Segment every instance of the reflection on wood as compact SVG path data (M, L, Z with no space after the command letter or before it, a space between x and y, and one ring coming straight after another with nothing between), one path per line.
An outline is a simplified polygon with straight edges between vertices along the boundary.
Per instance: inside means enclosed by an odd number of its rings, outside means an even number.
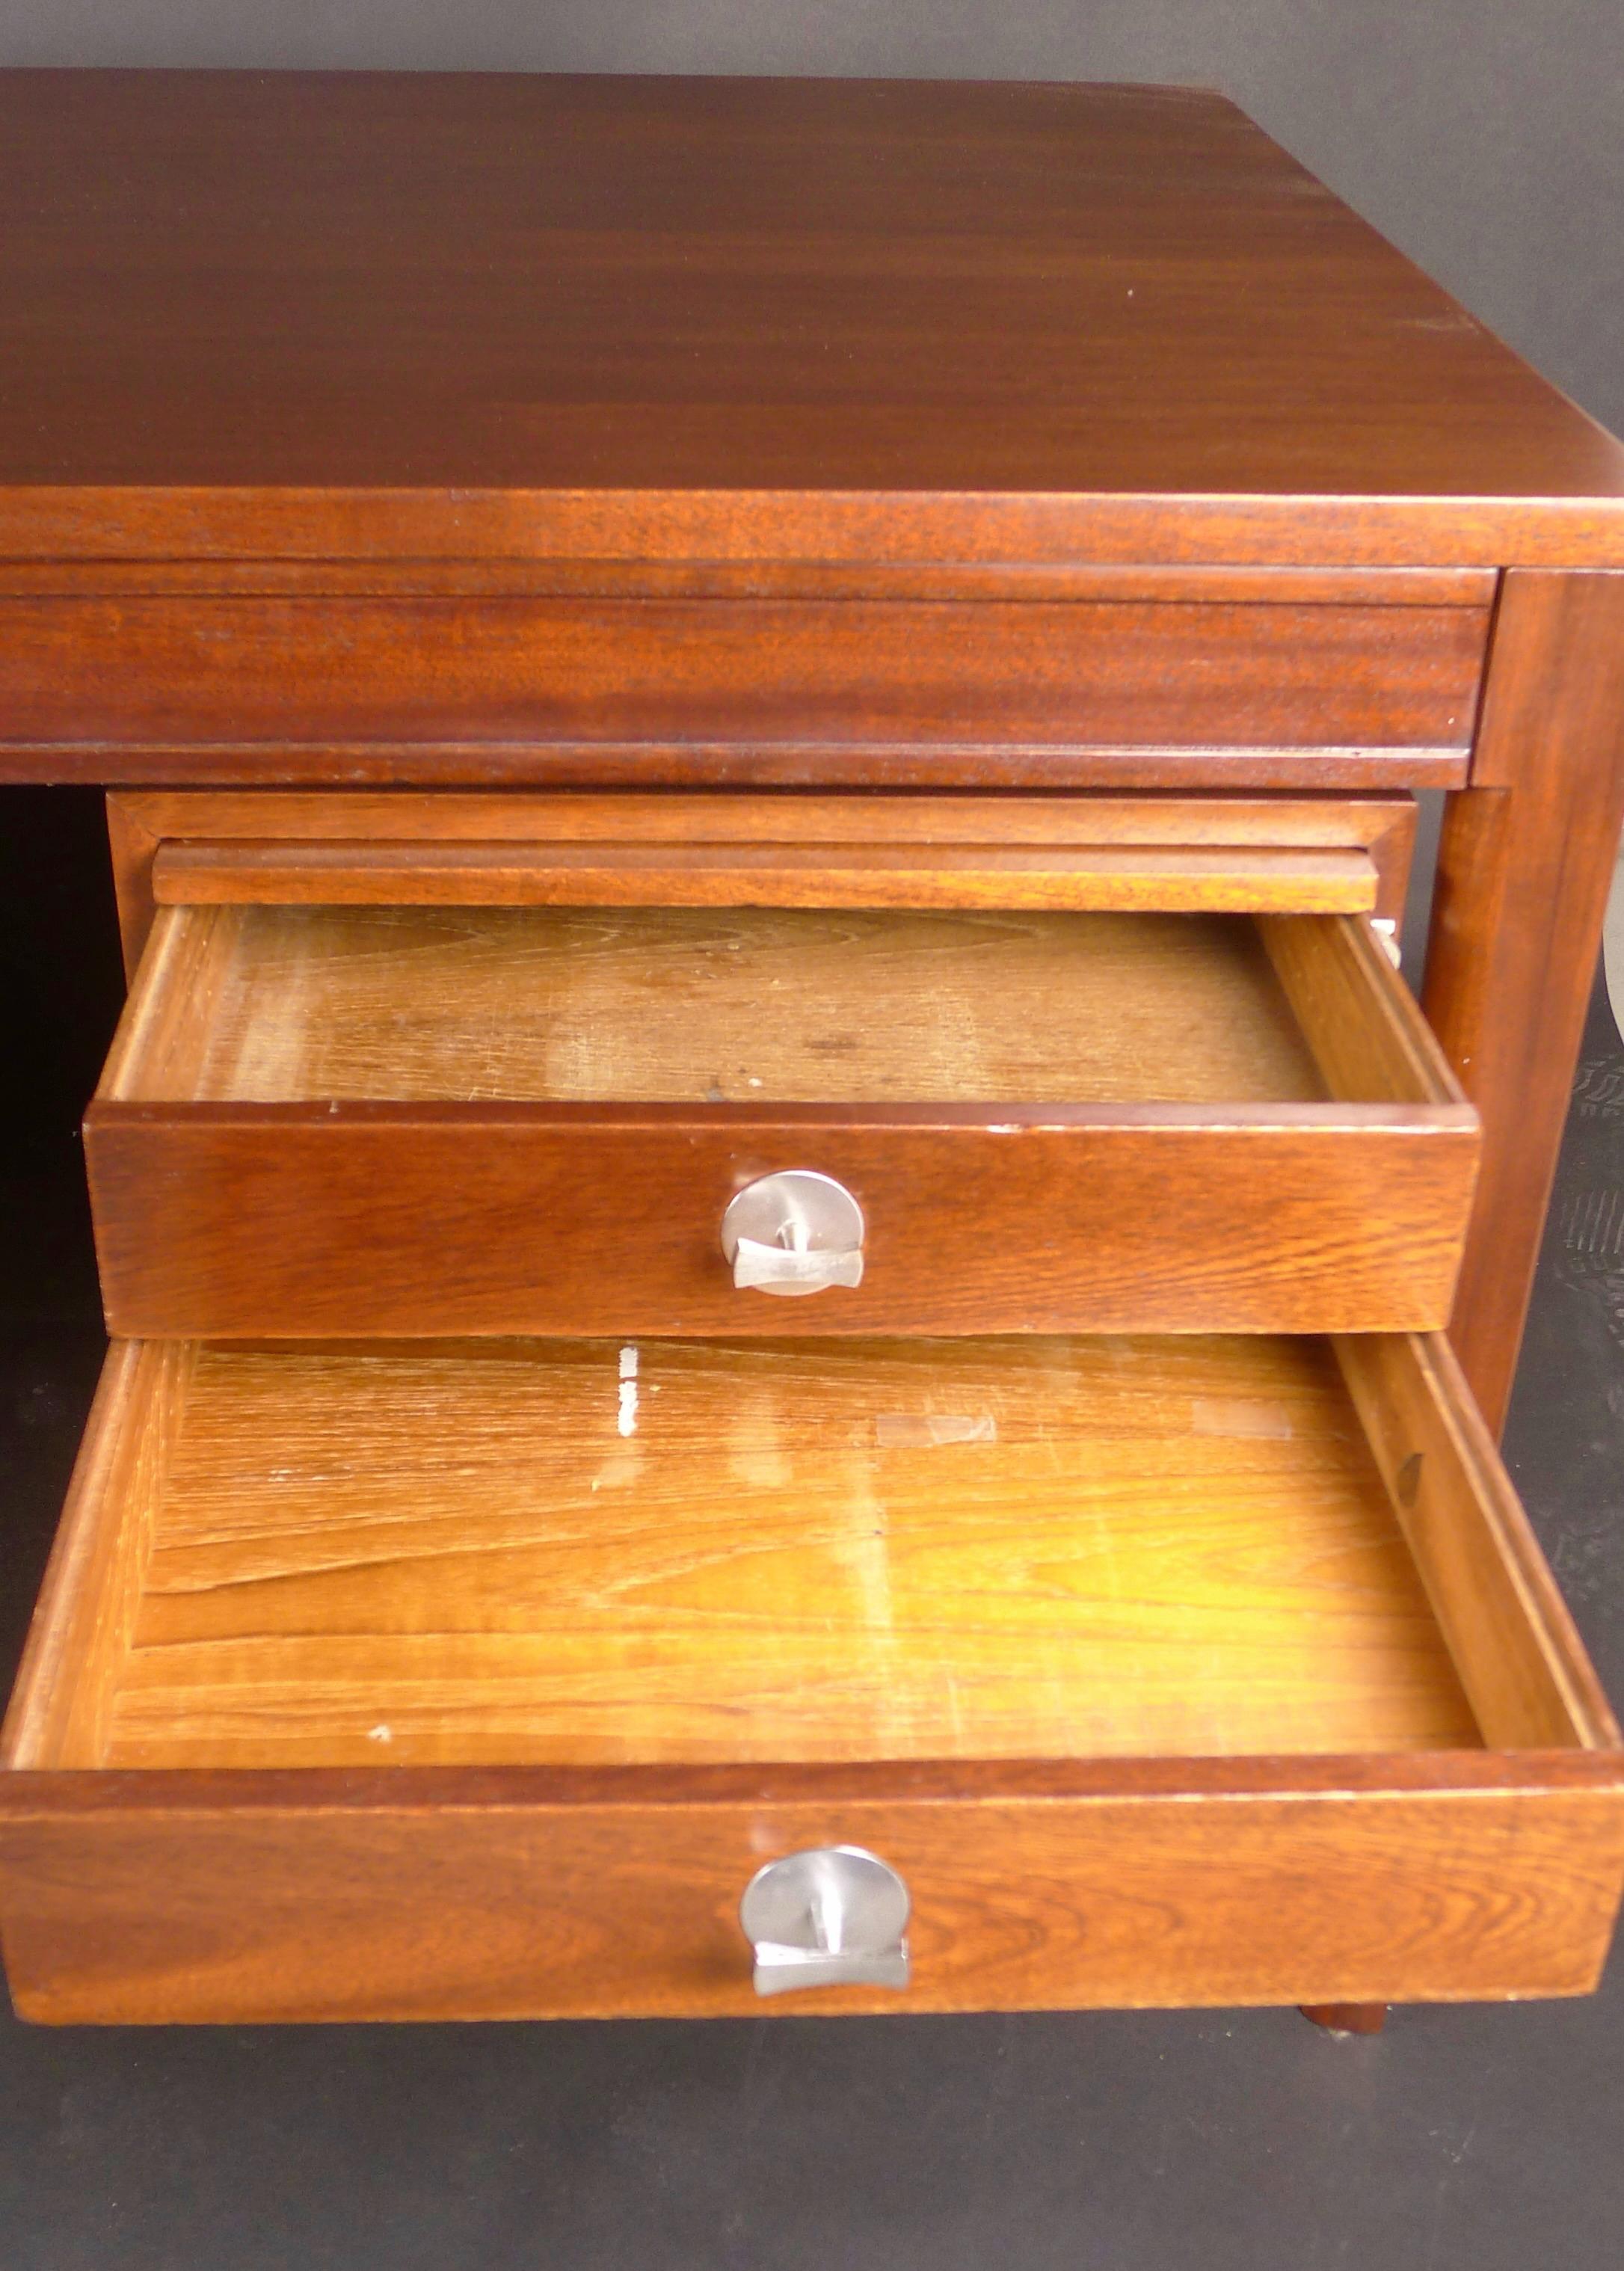
M201 1351L172 1420L167 1470L150 1487L150 1552L100 1761L115 1767L1196 1755L1471 1746L1477 1731L1330 1351L1318 1342L1099 1339L794 1346L643 1344L633 1372L616 1343L503 1344L484 1351Z

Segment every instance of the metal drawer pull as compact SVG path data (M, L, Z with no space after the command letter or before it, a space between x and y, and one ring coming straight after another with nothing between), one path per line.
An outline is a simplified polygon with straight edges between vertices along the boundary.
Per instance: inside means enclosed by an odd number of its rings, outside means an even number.
M863 1278L865 1225L861 1209L851 1193L831 1178L812 1170L786 1170L757 1179L734 1194L721 1219L721 1245L737 1287L782 1296L808 1295L835 1286L857 1287Z
M872 1853L853 1846L801 1850L765 1865L750 1881L741 1902L741 1923L755 1950L754 1986L761 1997L801 1988L850 1984L902 1989L909 1985L910 1962L905 1934L910 1911L910 1896L900 1875Z

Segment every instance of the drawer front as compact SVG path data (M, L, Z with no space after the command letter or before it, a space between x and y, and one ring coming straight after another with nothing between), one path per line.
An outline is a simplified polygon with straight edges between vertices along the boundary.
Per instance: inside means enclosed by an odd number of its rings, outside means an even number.
M1624 1759L1617 1731L1447 1346L1401 1337L1327 1344L1240 1339L866 1344L844 1352L649 1344L629 1373L615 1343L319 1351L123 1345L109 1359L0 1748L0 1921L12 1996L25 2016L67 2022L746 2014L758 2006L740 1899L763 1866L811 1848L862 1847L899 1875L912 1906L889 1984L818 1984L764 2007L838 2011L1428 1999L1583 1992L1599 1974L1624 1874Z
M1561 1787L1433 1790L1349 1790L1368 1766L1327 1776L1315 1761L1248 1793L1188 1786L1020 1797L1018 1771L1005 1768L1003 1795L977 1795L972 1776L935 1795L864 1798L857 1774L843 1798L774 1799L770 1790L727 1803L550 1802L515 1773L412 1804L344 1785L198 1800L178 1777L124 1776L134 1791L65 1792L54 1810L0 1826L6 1957L15 2007L35 2022L109 2023L725 2015L1452 1999L1573 1994L1594 1988L1615 1913L1624 1845L1617 1800ZM838 1843L868 1848L898 1869L912 1896L905 1991L843 1984L759 1999L738 1911L743 1888L768 1859Z
M1378 1330L1445 1322L1475 1179L1479 1130L1407 994L1363 919L985 913L212 907L165 910L85 1136L105 1301L113 1330L136 1337L545 1333L801 1334L1025 1330ZM785 1172L831 1179L848 1195L853 1267L805 1298L776 1299L724 1249L724 1217L743 1188Z
M179 1109L115 1104L93 1108L85 1128L104 1304L111 1331L135 1337L525 1334L845 1335L870 1332L1382 1330L1441 1326L1447 1321L1470 1204L1479 1143L1469 1119L1292 1127L1045 1123L1041 1113L932 1126L925 1114L853 1127L841 1115L620 1119L607 1113L450 1112L439 1118L388 1107ZM863 1279L789 1300L735 1285L722 1244L722 1219L736 1191L785 1169L831 1176L854 1196L864 1215Z
M210 597L131 596L8 599L0 644L0 711L9 741L245 748L257 744L629 748L899 751L904 766L935 752L1147 748L1463 751L1471 739L1488 620L1486 606L1136 600L832 600L814 599Z

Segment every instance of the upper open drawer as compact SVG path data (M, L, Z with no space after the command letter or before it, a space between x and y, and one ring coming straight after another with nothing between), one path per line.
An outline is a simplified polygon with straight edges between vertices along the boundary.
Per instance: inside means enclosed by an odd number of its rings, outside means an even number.
M1367 918L1032 910L213 904L161 909L86 1133L106 1307L113 1330L142 1337L650 1332L692 1335L1118 1329L1360 1330L1437 1326L1446 1321L1476 1170L1478 1125Z

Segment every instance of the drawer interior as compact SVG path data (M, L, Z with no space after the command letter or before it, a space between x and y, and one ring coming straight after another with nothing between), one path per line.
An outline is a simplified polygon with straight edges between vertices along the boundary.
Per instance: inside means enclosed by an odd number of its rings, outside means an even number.
M1612 1725L1486 1438L1451 1403L1447 1358L1424 1341L1104 1337L849 1343L548 1342L284 1350L153 1343L115 1345L7 1731L11 1766L118 1768L1270 1755L1607 1743Z
M774 1102L1315 1104L1328 1100L1462 1106L1457 1089L1366 921L1360 917L891 910L240 905L162 909L101 1096L126 1102L282 1103L303 1100L746 1103Z

